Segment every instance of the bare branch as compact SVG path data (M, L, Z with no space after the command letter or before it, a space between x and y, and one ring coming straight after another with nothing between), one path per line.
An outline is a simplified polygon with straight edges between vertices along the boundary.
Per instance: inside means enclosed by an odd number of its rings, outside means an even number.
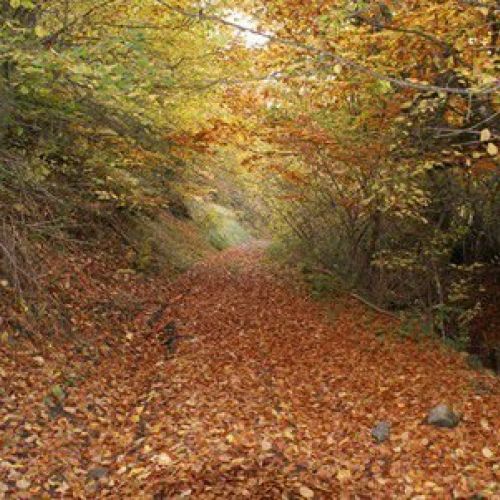
M497 92L500 88L500 83L497 83L493 86L478 90L466 88L454 87L443 87L434 85L417 83L412 81L391 76L369 68L357 62L336 54L334 52L320 49L312 45L286 39L252 28L243 26L237 23L212 15L205 14L201 12L196 13L188 11L167 3L163 0L157 0L159 4L172 11L184 16L194 19L209 21L230 27L239 31L254 34L266 38L269 42L301 49L318 54L323 59L329 59L343 67L368 76L381 81L385 81L400 87L411 88L417 90L431 92L441 92L453 94L468 95L490 94Z

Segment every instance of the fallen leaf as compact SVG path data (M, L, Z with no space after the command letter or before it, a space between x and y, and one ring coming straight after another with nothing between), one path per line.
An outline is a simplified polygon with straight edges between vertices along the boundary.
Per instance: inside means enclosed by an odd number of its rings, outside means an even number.
M62 401L66 396L65 393L63 389L60 385L55 385L51 388L51 392L58 400Z
M142 467L138 467L136 468L132 468L129 473L128 475L133 477L134 476L138 476L144 472L145 470L146 469Z
M314 491L312 490L306 486L301 486L299 489L299 493L303 498L310 499L314 498Z
M487 420L483 418L480 422L481 426L484 430L489 431L491 429L489 424Z
M350 480L352 475L350 470L348 469L340 469L337 473L336 477L340 482L344 482Z
M34 363L40 367L44 365L45 363L45 361L43 357L39 356L35 356L33 359Z
M31 482L23 478L23 479L18 480L16 483L16 487L21 490L25 490L29 488L31 484Z
M265 439L261 442L261 447L263 451L270 451L273 447L272 443Z
M166 466L170 465L173 462L170 456L165 453L161 453L155 457L156 461L159 465Z

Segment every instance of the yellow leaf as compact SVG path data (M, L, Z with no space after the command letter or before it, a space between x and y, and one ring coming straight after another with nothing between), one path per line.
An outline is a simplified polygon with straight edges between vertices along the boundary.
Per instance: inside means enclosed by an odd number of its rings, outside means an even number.
M36 26L34 31L35 31L36 36L39 38L44 38L48 33L44 28L40 26Z
M487 147L487 149L488 153L492 156L496 156L498 153L498 147L493 143L489 143Z
M351 480L351 471L348 469L342 469L337 472L337 479L341 482L348 481L350 478Z
M481 131L480 138L481 142L485 142L489 141L491 137L491 133L489 129L484 129Z
M138 467L136 468L132 468L129 473L129 476L137 476L144 472L145 470L146 469L142 467Z
M482 453L485 458L489 459L493 458L494 454L489 448L485 447L482 449Z

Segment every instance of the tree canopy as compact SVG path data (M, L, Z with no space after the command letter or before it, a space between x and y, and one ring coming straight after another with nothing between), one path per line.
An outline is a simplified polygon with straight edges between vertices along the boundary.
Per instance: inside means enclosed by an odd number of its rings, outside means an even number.
M77 226L88 212L106 217L115 210L152 217L165 206L177 211L192 198L215 196L293 248L298 244L315 265L335 273L380 304L397 309L416 306L430 311L443 336L461 337L458 333L477 311L472 283L497 258L500 241L498 190L498 82L495 65L498 55L498 7L495 1L408 1L372 0L235 2L228 0L198 2L157 0L135 1L2 0L1 7L0 57L2 66L0 135L9 154L1 169L5 197L16 207L10 219L37 220L41 210L50 221L61 217ZM27 185L36 195L19 200ZM456 324L449 333L445 324Z

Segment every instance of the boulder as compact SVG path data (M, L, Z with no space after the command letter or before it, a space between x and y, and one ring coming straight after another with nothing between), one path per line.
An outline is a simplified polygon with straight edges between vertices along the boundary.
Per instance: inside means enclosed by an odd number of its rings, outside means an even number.
M386 421L381 421L372 429L371 434L372 438L378 443L381 443L387 440L390 436L390 432L391 424Z
M436 427L453 428L457 426L460 420L460 416L454 412L450 407L444 404L440 404L435 407L431 409L427 417L427 423Z

